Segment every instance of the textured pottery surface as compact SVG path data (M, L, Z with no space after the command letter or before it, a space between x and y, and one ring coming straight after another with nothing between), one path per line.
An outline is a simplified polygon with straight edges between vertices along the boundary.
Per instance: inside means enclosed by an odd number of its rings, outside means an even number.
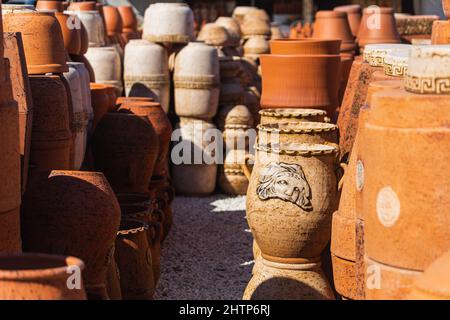
M238 22L234 19L230 17L219 17L215 22L216 25L224 27L227 31L230 38L229 41L229 45L231 46L238 47L240 44L240 42L242 34L240 26Z
M397 28L394 16L394 10L389 7L376 7L364 9L363 16L357 38L358 38L358 43L360 47L364 47L368 44L385 43L400 43L401 41Z
M450 1L448 0L442 0L443 8L445 13L448 19L449 18L450 20Z
M230 105L228 106L220 107L218 114L215 119L215 122L219 129L223 130L226 125L240 125L244 127L248 127L248 128L252 127L254 123L253 116L249 109L244 105Z
M116 251L115 255L119 270L122 294L123 300L152 300L155 288L154 283L152 265L152 257L150 249L148 245L147 236L147 230L148 226L138 221L130 220L123 220L121 224L120 229L117 235L116 244Z
M258 59L260 54L266 54L270 52L270 47L269 42L265 37L261 36L252 36L245 42L244 47L244 56L253 59Z
M120 217L120 209L118 203L108 182L102 173L71 171L53 171L49 174L41 174L31 185L25 196L22 211L22 225L23 247L25 252L41 252L59 254L68 254L80 257L86 264L84 275L84 281L88 297L94 299L103 299L107 298L105 283L109 264L113 250L115 236L119 227Z
M402 37L412 35L431 35L434 21L439 20L439 16L435 15L420 15L408 16L410 15L402 16L397 16L396 14L395 18L398 32Z
M412 46L407 44L373 44L367 45L364 49L364 60L368 63L373 67L384 67L385 63L385 59L387 55L392 54L401 53L405 54L409 54L410 50L411 50Z
M346 12L332 11L318 11L316 15L316 21L314 25L314 29L313 38L319 38L338 39L342 40L341 47L341 51L346 52L352 51L356 49L354 38L347 16Z
M203 26L198 35L197 38L198 41L203 41L205 44L217 47L224 47L229 46L230 42L230 36L226 28L218 25L214 23L208 23Z
M63 10L62 2L61 1L57 1L51 0L53 1L48 1L39 0L36 4L36 10L40 11L41 10L46 11L51 11L62 12Z
M333 278L335 288L339 295L344 299L357 300L356 289L355 261L344 260L332 254Z
M431 41L433 45L444 44L450 44L450 21L435 21L433 25L433 29Z
M245 163L246 151L244 150L231 150L226 154L223 166L220 166L219 170L219 174L218 183L222 191L227 194L234 195L246 195L249 183L248 179L245 175L243 169L242 171L241 165Z
M283 123L287 122L291 123L304 122L327 122L327 116L326 111L322 110L314 109L266 109L259 111L261 116L261 125Z
M219 61L216 49L199 42L191 42L179 52L176 58L174 75L175 97L175 111L179 117L193 117L201 119L210 119L216 115L219 99L219 84L220 80L219 69Z
M121 113L117 114L110 113L105 115L97 127L93 140L93 148L95 160L95 165L98 170L105 173L115 192L131 192L144 193L147 191L151 176L152 176L159 150L159 141L155 130L150 123L147 117Z
M117 263L115 259L115 257L114 256L112 260L111 258L110 264L108 270L107 281L107 290L110 300L122 300L122 296L120 282L120 276L118 270Z
M302 39L294 40L290 39L270 40L270 46L271 54L287 54L285 55L300 54L311 55L316 54L335 55L340 53L341 41L336 39L319 39Z
M145 13L143 32L143 39L145 39L153 42L172 43L187 43L194 39L194 18L193 13L187 4L181 3L157 3L149 6Z
M117 6L117 8L121 17L123 29L122 32L127 32L136 31L137 29L138 22L135 14L133 10L133 7L129 6Z
M393 77L401 78L405 77L408 69L409 61L409 52L399 51L401 52L391 53L387 54L384 58L384 71L385 75Z
M85 300L86 298L83 282L80 283L80 289L69 289L67 283L71 282L72 272L69 272L70 268L78 268L81 272L84 268L84 263L77 258L65 256L38 254L27 254L3 255L0 255L0 284L2 288L0 292L0 299L5 300Z
M170 88L170 80L167 51L162 46L143 40L131 40L125 48L124 67L124 71L125 91L127 96L146 97L150 97L160 102L165 112L169 112Z
M101 121L103 117L108 111L116 103L112 101L108 92L108 86L102 84L94 83L90 83L90 90L93 110L94 114L93 125L93 129L95 129L100 121Z
M172 203L174 199L175 194L175 190L173 188L166 172L165 176L153 176L150 183L149 188L150 193L152 196L152 200L156 202L156 208L153 212L156 216L156 220L160 223L160 228L155 227L157 234L161 235L161 243L166 238L170 231L174 222L173 220ZM155 277L156 280L159 277Z
M296 265L274 263L263 260L257 271L250 281L244 293L243 300L335 300L334 294L321 268L319 263L300 264Z
M246 16L241 24L241 29L243 36L244 40L255 36L260 36L268 38L270 37L271 33L270 23L266 20L261 19L257 17L247 16Z

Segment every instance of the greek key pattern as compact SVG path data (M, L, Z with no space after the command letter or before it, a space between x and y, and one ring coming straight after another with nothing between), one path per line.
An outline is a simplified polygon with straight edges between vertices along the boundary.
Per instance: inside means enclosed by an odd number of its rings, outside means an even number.
M406 76L405 87L406 90L413 93L426 94L450 94L450 78L446 77L446 78L419 77L412 76Z
M370 55L369 62L370 65L376 67L380 67L384 66L385 62L385 61L384 57Z
M384 68L385 74L390 76L397 77L405 77L408 67L406 66L402 66L390 64L385 64Z

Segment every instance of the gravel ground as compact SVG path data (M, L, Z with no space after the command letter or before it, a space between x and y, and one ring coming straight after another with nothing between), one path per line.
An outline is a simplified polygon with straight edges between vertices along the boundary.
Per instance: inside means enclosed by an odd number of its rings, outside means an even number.
M177 197L173 203L174 219L174 227L165 242L162 253L162 267L160 280L155 298L161 300L172 300L176 299L191 300L203 299L208 300L219 300L223 299L240 300L247 284L250 279L253 266L252 243L252 237L245 218L245 197L229 197L221 195L205 198L193 198Z

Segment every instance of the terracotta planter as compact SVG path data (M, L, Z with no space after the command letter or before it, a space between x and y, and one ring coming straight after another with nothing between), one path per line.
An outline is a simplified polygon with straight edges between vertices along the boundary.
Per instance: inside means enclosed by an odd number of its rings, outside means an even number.
M271 262L266 260L262 260L255 274L250 281L244 293L243 300L335 300L334 294L320 266L320 262L314 262L302 264L284 264Z
M313 55L317 54L334 55L340 54L341 40L333 39L300 39L296 40L290 39L284 39L280 40L270 40L270 46L271 54L280 55Z
M118 10L122 21L123 31L121 32L129 32L136 31L138 26L138 22L135 14L132 7L130 6L117 6L117 10Z
M266 38L270 38L271 33L270 22L256 17L246 16L241 24L242 38L244 39L248 39L255 36L258 36Z
M240 23L242 23L245 16L246 15L251 12L253 12L257 10L257 8L250 6L236 6L233 11L232 17L238 21Z
M152 255L147 240L147 234L148 225L138 221L132 220L123 220L119 231L117 235L116 246L116 259L118 266L120 277L122 296L124 300L152 300L155 289L152 267Z
M216 25L224 27L227 31L230 37L230 46L238 47L240 44L240 42L242 34L241 29L238 22L234 19L230 17L219 17L215 22Z
M119 227L120 217L120 208L108 182L102 173L70 171L52 171L50 175L44 174L34 181L25 195L22 210L23 246L25 252L42 252L59 254L64 253L79 256L86 264L86 270L84 274L84 280L88 297L92 299L108 299L105 285L108 267L112 255L115 236ZM95 247L91 244L95 241ZM78 236L83 233L83 237Z
M18 105L12 98L11 83L2 79L2 85L5 90L2 103L0 103L0 147L2 151L0 154L0 177L4 182L0 188L0 228L2 231L0 237L0 252L13 253L21 252L20 225L21 182L20 152L19 145L19 120ZM3 75L8 81L10 71L6 71L6 77Z
M166 113L169 111L170 93L170 77L168 63L168 57L166 49L159 45L143 40L131 40L125 48L124 65L124 70L125 92L127 96L150 97L161 103L163 109Z
M322 110L314 109L264 109L259 112L261 116L261 125L283 123L287 122L291 123L304 122L328 122L326 111Z
M356 37L358 33L361 22L362 16L362 9L360 5L347 5L343 6L339 6L334 8L335 11L343 12L347 13L347 17L350 27L352 33L354 37Z
M313 37L316 38L335 39L339 39L342 41L341 46L341 51L346 52L351 52L355 50L356 46L354 41L354 37L347 18L347 14L345 12L333 11L319 11L316 15L316 21L314 25L314 30Z
M232 195L246 195L249 183L249 182L244 172L240 166L245 163L246 151L244 150L231 150L226 156L224 161L224 165L219 168L218 184L222 191L227 194Z
M66 63L66 53L61 28L58 21L55 17L54 13L19 11L3 12L3 28L5 32L22 32L22 36L28 70L29 74L59 73L68 71Z
M268 54L270 51L269 41L264 37L262 36L253 36L248 38L244 45L244 56L251 59L256 60L260 58L258 57L262 54Z
M148 118L129 114L115 114L111 113L105 115L99 124L94 135L93 146L95 161L95 165L98 170L105 173L115 192L131 192L144 193L147 191L149 182L154 170L159 148L159 142L157 134L148 120Z
M70 151L72 140L72 133L70 127L70 122L69 107L66 89L59 76L40 76L34 75L29 77L34 109L30 159L30 163L33 167L34 172L48 171L53 170L66 170L70 168Z
M110 264L108 269L107 282L107 288L108 294L111 300L122 300L122 296L120 284L120 275L118 270L117 263L114 256L112 260L111 258Z
M262 108L310 108L325 109L330 115L333 114L338 101L338 95L340 71L340 55L305 55L301 56L295 55L261 55L261 64L263 76L263 94L261 98L261 104ZM309 80L314 78L314 82Z
M123 91L122 74L121 58L119 53L114 46L109 46L107 47L90 47L85 55L93 69L95 74L95 79L97 83L105 84L114 86L116 88L117 96L121 96Z
M399 43L401 42L399 34L397 30L393 9L389 7L378 7L378 9L366 8L363 12L363 16L358 34L358 45L363 48L368 44L387 43Z
M123 27L123 23L119 12L116 6L104 6L102 10L104 17L106 26L106 30L107 34L110 38L112 38L116 39L115 43L119 43L121 42L116 42L121 40L120 35L122 32Z
M143 32L143 38L152 42L173 43L187 43L194 39L194 18L193 13L187 4L181 3L157 3L149 6L145 13Z
M84 10L80 11L76 9L69 8L69 10L64 12L64 13L77 15L81 21L86 30L88 37L88 43L89 47L100 47L105 45L105 39L106 35L104 23L102 18L100 14L96 9L90 10Z
M205 149L210 143L206 138L207 134L215 132L216 128L212 123L195 119L181 118L178 129L180 133L179 139L174 148L181 149L186 146L191 146L191 156L185 160L181 159L172 165L172 173L174 186L177 192L184 195L206 196L211 194L215 190L217 171L217 165L214 161L212 152ZM195 154L203 155L201 161L195 160Z
M142 102L146 103L147 102L154 102L156 101L152 98L148 97L118 97L116 100L116 104L119 105L130 103L139 102L139 103Z
M159 103L151 102L128 101L121 104L120 110L123 112L129 112L141 116L146 116L157 133L159 141L159 150L158 155L153 173L153 175L163 175L165 171L165 163L168 159L169 148L172 132L172 126L167 116Z
M441 44L442 45L446 44L450 44L450 22L448 21L435 21L433 25L433 29L432 36L431 40L432 44L437 45Z
M395 267L413 270L423 270L431 263L448 250L450 240L446 221L450 219L449 214L441 214L448 202L447 196L433 192L448 185L447 176L436 179L423 179L448 170L446 144L448 132L447 128L450 109L448 103L448 95L425 95L411 94L401 90L383 92L372 97L370 115L363 132L365 143L363 151L364 177L363 205L365 225L366 253L371 259ZM372 146L382 140L384 152L376 152ZM380 165L389 157L389 164ZM397 117L407 109L407 115ZM409 147L414 140L414 148ZM389 174L394 169L395 175ZM418 174L417 168L422 168ZM417 201L420 197L424 201ZM430 115L424 118L424 114ZM432 246L434 250L428 250Z
M332 254L333 277L334 285L336 290L343 299L350 300L356 300L356 286L355 269L355 265L354 261L349 261L338 257Z
M341 54L341 77L340 81L339 98L339 105L343 104L342 103L345 92L348 82L351 70L353 64L354 58L353 54Z
M66 50L69 54L80 54L81 48L81 28L77 28L75 27L69 28L69 26L76 26L80 21L76 15L70 15L58 12L54 14L60 25L62 32L64 42L64 46ZM53 1L47 1L50 2L55 2Z
M450 20L450 1L448 0L442 0L443 6L444 11L448 19L449 18Z
M80 283L80 288L69 289L67 283L73 283L70 278L74 275L72 270L77 270L81 272L84 268L84 262L77 258L65 256L38 254L27 254L5 255L0 255L0 283L3 289L0 294L0 299L5 300L85 300L86 296L82 280Z
M225 28L214 23L206 23L202 28L197 36L197 40L205 43L205 44L220 48L222 47L226 47L230 45L230 36Z
M85 1L83 2L71 2L68 9L70 10L79 11L93 11L97 10L96 3L96 1Z
M62 12L63 10L62 2L60 1L51 1L38 0L36 4L36 10L41 11L41 10L45 11L45 10L49 11Z
M150 183L149 190L152 195L152 199L156 199L157 209L154 213L162 215L162 220L157 220L160 222L162 230L158 232L161 234L161 242L163 242L169 233L172 227L173 223L173 214L171 205L174 199L175 192L168 177L167 171L164 176L153 176Z
M219 85L220 81L219 72L219 61L216 49L198 42L192 42L182 49L176 57L174 75L175 99L175 111L179 117L193 117L201 119L211 119L216 115L219 101Z
M337 148L333 146L314 144L300 144L292 143L272 146L257 146L256 159L247 195L247 218L253 235L261 250L263 258L276 262L291 263L302 263L306 260L313 260L318 258L327 245L330 239L332 213L336 210L337 202L337 187L335 168ZM272 184L277 183L277 179L286 179L287 185L279 189Z
M425 271L417 280L412 292L408 298L412 300L450 300L450 284L447 275L450 265L450 254L446 253L430 265Z
M108 87L105 85L95 83L91 83L90 86L91 91L92 105L94 113L93 126L94 131L98 124L102 119L103 117L108 111L108 110L112 108L111 103L111 99L108 92Z

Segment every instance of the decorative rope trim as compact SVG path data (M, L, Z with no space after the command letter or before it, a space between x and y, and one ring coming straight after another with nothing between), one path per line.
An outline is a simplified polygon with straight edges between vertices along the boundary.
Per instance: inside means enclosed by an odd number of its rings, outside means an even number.
M327 128L326 127L320 128L311 128L293 129L295 128L289 129L281 129L268 127L267 125L258 125L257 128L259 131L271 133L292 134L316 133L337 131L337 126L331 126Z
M234 169L225 169L222 171L226 174L235 175L243 176L245 175L243 171L242 170Z
M213 89L219 87L220 83L216 75L206 75L190 76L186 76L174 75L174 84L175 88L192 89Z
M146 85L147 87L152 88L161 88L169 85L170 84L170 80L168 75L160 74L162 75L150 75L138 76L128 75L124 76L124 80L125 84L126 87L130 87L134 85L136 83L142 83Z
M335 147L329 146L333 149L327 150L282 150L278 148L273 148L270 144L268 145L256 145L255 148L258 151L260 151L268 153L272 153L281 155L296 156L308 156L329 155L338 153L338 149Z
M122 236L126 235L135 234L139 232L143 232L148 230L149 228L148 224L146 223L140 222L144 225L141 227L125 230L121 230L117 232L118 237L119 236Z
M410 92L414 93L423 94L450 94L450 77L441 78L437 77L419 77L408 75L406 75L405 82L405 89Z
M280 118L304 118L314 116L325 116L327 115L326 111L322 110L313 111L309 112L305 112L301 114L295 113L284 112L280 112L276 109L268 109L266 110L260 110L259 113L262 116Z
M248 130L253 128L252 126L239 124L229 124L224 126L224 129L233 130L240 130L238 129L244 130Z
M161 43L165 43L163 42L170 43L189 43L192 39L193 38L189 35L148 35L148 34L143 36L144 39L150 41L150 42Z
M385 74L390 76L397 77L405 77L406 74L408 69L408 66L403 66L391 64L385 64L384 66L384 70Z

